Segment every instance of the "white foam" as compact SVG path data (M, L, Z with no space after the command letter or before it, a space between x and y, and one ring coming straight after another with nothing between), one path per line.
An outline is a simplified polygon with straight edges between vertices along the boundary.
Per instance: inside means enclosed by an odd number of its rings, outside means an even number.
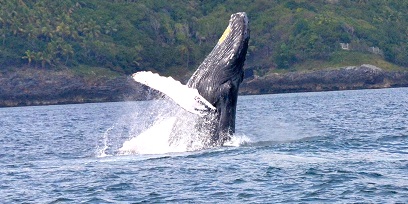
M129 140L124 142L122 147L119 150L120 153L125 154L130 154L134 153L141 154L162 154L170 152L181 152L186 151L185 148L175 147L170 146L168 141L176 119L175 117L171 117L162 120L156 121L154 125L139 135Z
M224 143L224 146L237 147L239 147L240 146L251 142L250 138L245 135L239 135L235 134L230 138L232 139Z
M201 129L199 130L194 127L199 121L197 120L201 117L192 114L180 109L176 116L172 117L165 116L162 118L158 118L154 124L138 135L123 143L122 147L118 150L120 154L161 154L179 152L195 151L196 150L204 149L208 143L209 135Z

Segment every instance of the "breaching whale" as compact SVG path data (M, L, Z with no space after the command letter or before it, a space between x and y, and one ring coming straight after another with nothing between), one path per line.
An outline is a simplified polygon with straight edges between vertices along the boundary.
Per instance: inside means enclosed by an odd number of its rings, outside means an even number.
M240 12L231 15L228 26L216 45L210 53L199 66L186 85L184 85L170 77L162 77L157 74L149 72L138 72L133 75L134 80L159 91L163 93L173 100L184 109L199 116L193 125L195 128L205 133L200 137L209 137L206 141L206 146L212 146L223 145L225 141L229 140L231 136L235 131L236 108L238 96L238 90L244 74L243 68L246 56L250 34L247 16L245 12ZM182 123L183 118L178 118L173 129L174 135L178 135L177 130L177 126ZM181 97L179 89L189 93ZM168 88L170 87L179 87L178 89ZM175 141L171 139L170 143Z

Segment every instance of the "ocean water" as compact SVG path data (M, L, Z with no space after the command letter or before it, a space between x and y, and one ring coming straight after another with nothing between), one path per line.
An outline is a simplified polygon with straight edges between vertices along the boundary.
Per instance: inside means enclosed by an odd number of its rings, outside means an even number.
M173 103L162 100L153 101L86 104L6 108L0 108L0 203L408 203L408 88L392 89L240 96L237 109L236 133L231 143L224 147L209 148L192 151L184 148L169 148L166 144L166 123L152 131L152 125L164 120L176 108ZM136 147L134 152L119 151L127 141Z

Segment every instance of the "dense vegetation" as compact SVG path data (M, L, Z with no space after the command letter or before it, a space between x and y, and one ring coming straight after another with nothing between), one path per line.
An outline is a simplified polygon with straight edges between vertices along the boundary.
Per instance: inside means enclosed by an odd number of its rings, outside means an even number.
M33 67L44 67L54 69L62 67L105 67L117 72L129 74L139 70L154 70L164 74L177 73L182 75L194 69L216 43L226 26L231 12L246 11L250 19L251 31L251 40L247 65L258 70L290 68L311 61L347 61L347 57L362 54L370 59L379 59L404 67L408 67L408 1L394 0L316 0L312 1L302 0L216 0L203 1L131 0L60 0L0 0L0 68L28 66ZM349 51L342 51L340 43L348 44ZM342 55L343 60L336 59Z

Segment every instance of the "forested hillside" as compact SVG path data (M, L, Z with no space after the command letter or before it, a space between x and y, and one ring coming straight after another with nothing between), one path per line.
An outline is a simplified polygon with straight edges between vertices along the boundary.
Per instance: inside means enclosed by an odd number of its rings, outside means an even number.
M312 1L302 0L210 0L206 1L128 0L0 0L0 69L26 67L52 69L86 67L103 67L119 73L129 74L141 70L151 70L166 74L184 75L194 70L216 43L228 23L229 14L240 11L246 11L250 20L251 36L247 65L260 73L265 73L270 70L294 69L292 67L309 68L317 64L338 65L353 65L353 63L372 63L376 65L408 67L408 1L396 0L316 0Z

